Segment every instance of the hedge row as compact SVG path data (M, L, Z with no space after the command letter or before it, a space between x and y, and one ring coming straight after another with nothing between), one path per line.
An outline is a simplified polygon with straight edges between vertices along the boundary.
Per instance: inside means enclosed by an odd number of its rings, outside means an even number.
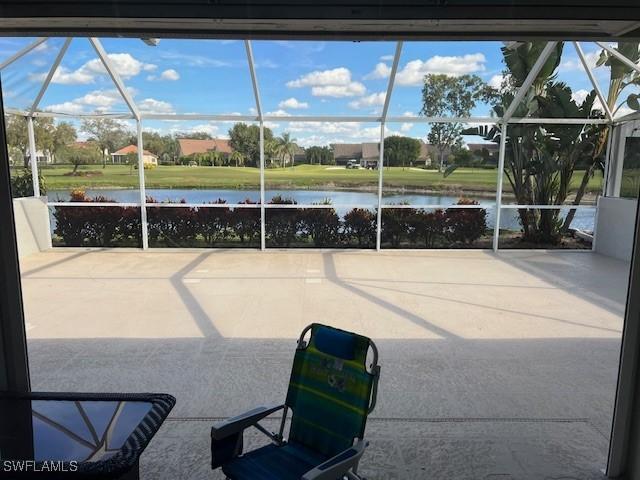
M151 246L185 247L202 246L239 246L254 247L259 245L260 229L260 211L256 208L209 207L205 208L181 207L159 207L147 206L147 217L149 242ZM306 246L371 248L375 246L377 213L372 210L353 208L341 219L334 208L324 204L323 208L267 208L265 230L267 245L274 247ZM382 242L395 248L409 244L432 248L444 242L470 244L484 234L486 229L486 213L484 209L453 209L429 211L409 208L389 208L382 212ZM53 215L57 223L53 233L62 240L66 246L139 246L141 242L140 209L136 207L101 206L97 207L78 207L56 206ZM72 202L116 203L115 201L101 196L89 198L81 190L71 194ZM271 205L295 205L296 201L278 196L269 201ZM224 205L226 201L219 199L210 204ZM242 204L257 205L249 199ZM148 203L158 203L152 198L147 198ZM476 204L462 199L461 204Z

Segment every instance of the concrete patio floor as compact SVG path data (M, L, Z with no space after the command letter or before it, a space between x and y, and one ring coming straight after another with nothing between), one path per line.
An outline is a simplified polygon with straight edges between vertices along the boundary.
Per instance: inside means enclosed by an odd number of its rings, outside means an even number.
M176 395L177 406L142 458L143 479L220 478L209 470L209 428L212 422L257 405L283 401L297 335L309 323L322 322L368 335L378 343L383 367L378 404L366 431L372 443L360 469L370 478L450 478L475 479L602 478L612 412L628 270L627 263L586 252L556 252L406 251L402 252L316 251L212 251L54 250L23 259L21 263L33 390L96 391L159 391Z

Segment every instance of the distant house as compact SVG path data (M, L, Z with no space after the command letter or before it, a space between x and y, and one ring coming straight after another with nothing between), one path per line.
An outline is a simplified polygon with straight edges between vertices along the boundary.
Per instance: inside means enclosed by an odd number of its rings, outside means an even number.
M379 143L377 142L372 142L368 143L362 143L362 153L360 161L360 165L364 168L377 168L380 154Z
M51 154L47 151L37 150L36 153L36 159L38 164L48 164L52 163L53 159ZM31 157L29 152L24 157L25 165L31 165Z
M332 149L336 165L346 165L350 161L355 161L359 162L362 157L362 144L359 143L355 144L338 143L329 145Z
M131 154L137 155L138 150L136 145L129 145L111 154L112 162L114 164L127 164L129 160ZM143 160L144 164L151 164L157 166L158 162L158 157L152 153L146 150L143 150Z
M179 156L186 156L186 157L197 154L215 152L219 152L224 155L230 155L233 151L227 139L200 139L180 138L178 139L179 149Z
M499 152L499 145L496 143L478 143L476 144L467 144L467 146L473 154L487 163L497 164Z
M366 143L348 144L331 144L335 160L337 165L345 165L350 161L355 161L365 168L377 168L380 154L379 146L379 142L364 142ZM432 146L426 144L420 139L420 152L417 161L418 164L430 165L432 161L438 157L433 155L437 150Z

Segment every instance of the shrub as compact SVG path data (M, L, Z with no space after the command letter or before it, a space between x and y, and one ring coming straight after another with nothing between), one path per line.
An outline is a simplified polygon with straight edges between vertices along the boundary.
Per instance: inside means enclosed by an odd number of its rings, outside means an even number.
M11 178L11 187L12 197L16 198L25 197L30 197L34 195L32 173L30 169L25 168ZM46 184L42 176L41 172L38 172L40 191L40 195L46 195Z
M227 207L204 207L197 210L196 215L196 219L198 226L198 233L203 236L204 240L207 245L212 246L216 243L228 238L231 221L231 210ZM226 204L226 200L219 199L209 204Z
M230 227L233 232L239 239L242 244L248 243L250 244L254 242L259 238L261 229L260 222L260 210L253 208L244 208L234 208L230 215ZM239 203L241 204L254 205L257 203L247 199Z
M487 214L485 209L480 208L476 209L446 209L446 234L448 239L454 242L469 244L479 239L485 232L487 228L486 219ZM457 204L460 205L479 205L477 201L466 199L460 199Z
M163 243L167 246L176 247L191 246L198 233L198 225L196 219L196 213L195 209L187 207L147 207L148 237L154 242ZM148 196L147 203L159 203L154 199ZM183 199L179 203L184 204L187 202Z
M315 208L313 209L305 209L300 212L300 227L302 232L305 236L309 236L313 240L314 246L319 247L336 246L339 239L339 233L341 222L334 208ZM330 205L330 201L324 201L322 205Z
M377 222L377 217L375 213L366 209L354 208L345 215L344 220L344 234L350 239L356 239L359 248L364 248L375 245Z
M265 231L267 239L275 245L283 247L289 247L296 237L302 226L301 218L301 214L299 210L286 208L280 209L275 208L266 210L266 220ZM290 198L284 198L279 195L272 198L269 204L276 205L294 205L298 203Z
M390 243L392 247L399 248L403 240L410 236L413 226L412 219L415 214L415 209L407 208L391 208L382 210L382 241Z
M79 206L56 206L53 215L56 220L55 234L62 238L66 246L98 246L109 247L126 243L139 245L141 235L139 215L139 208L132 207L104 206L97 207ZM86 196L83 190L73 190L70 201L75 202L116 203L115 200L100 196L92 198Z
M431 212L421 209L415 211L410 219L411 227L409 234L412 241L424 243L425 248L432 248L436 246L438 240L443 239L445 235L447 220L446 214L440 209Z

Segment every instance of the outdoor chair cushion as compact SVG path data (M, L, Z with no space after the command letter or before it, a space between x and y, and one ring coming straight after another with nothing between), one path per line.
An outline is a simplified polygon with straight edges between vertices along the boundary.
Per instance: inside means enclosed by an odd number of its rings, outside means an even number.
M234 459L222 467L223 471L228 478L235 480L298 480L308 471L327 460L327 457L319 455L302 446L292 443L280 447L272 444L249 452L240 457Z

